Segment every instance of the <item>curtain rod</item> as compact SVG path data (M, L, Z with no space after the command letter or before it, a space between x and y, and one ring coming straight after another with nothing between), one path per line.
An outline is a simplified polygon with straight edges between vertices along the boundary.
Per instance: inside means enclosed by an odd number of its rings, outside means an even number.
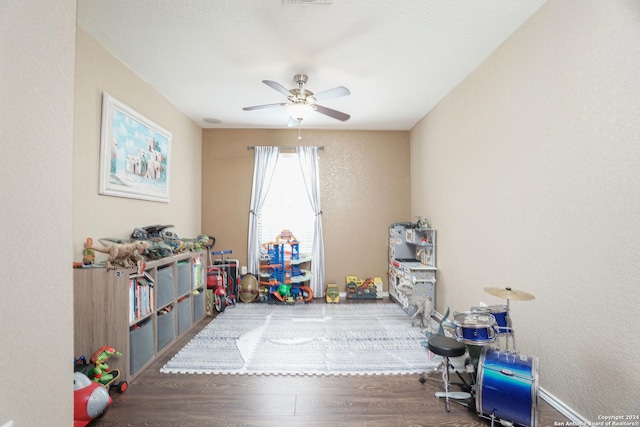
M278 148L291 149L295 149L299 147L300 146L278 146ZM255 146L247 146L247 150L251 150L255 148ZM320 146L319 145L318 150L324 150L324 146Z

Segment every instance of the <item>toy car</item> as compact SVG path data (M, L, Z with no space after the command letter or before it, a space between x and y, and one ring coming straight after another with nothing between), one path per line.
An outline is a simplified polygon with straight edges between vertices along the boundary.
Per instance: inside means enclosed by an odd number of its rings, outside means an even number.
M104 415L112 401L107 389L100 384L89 379L84 373L76 371L74 374L74 427L84 427L94 419Z

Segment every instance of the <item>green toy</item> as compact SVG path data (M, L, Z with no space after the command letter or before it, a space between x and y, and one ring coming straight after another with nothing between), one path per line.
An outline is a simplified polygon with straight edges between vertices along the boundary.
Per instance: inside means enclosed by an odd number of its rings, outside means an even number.
M109 383L114 379L114 375L110 371L110 369L106 362L112 355L119 357L123 355L120 352L116 351L113 347L103 346L96 351L92 356L90 360L95 365L88 373L89 378L98 383L105 385Z
M286 297L290 296L291 292L292 285L290 284L280 284L278 287L278 292L282 297Z

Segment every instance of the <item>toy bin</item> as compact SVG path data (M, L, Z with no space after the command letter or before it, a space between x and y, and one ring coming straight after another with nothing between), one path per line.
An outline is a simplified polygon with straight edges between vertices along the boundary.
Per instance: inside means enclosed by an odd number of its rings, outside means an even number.
M163 314L158 314L157 319L157 326L158 330L157 339L157 347L158 351L164 348L168 344L174 340L175 336L175 310L172 310Z
M177 263L178 271L178 296L186 295L191 289L191 279L190 274L191 270L191 266L189 261L181 261Z
M192 297L194 301L193 316L193 323L197 323L199 321L204 317L205 311L205 295L202 291L197 294L194 294Z
M130 375L134 375L154 356L153 323L148 318L148 320L135 326L130 332Z
M180 335L188 329L192 324L192 320L191 297L186 297L178 302L178 335Z
M156 307L159 308L163 307L170 303L175 297L175 289L173 275L173 270L171 266L162 268L158 268L157 273L157 291Z

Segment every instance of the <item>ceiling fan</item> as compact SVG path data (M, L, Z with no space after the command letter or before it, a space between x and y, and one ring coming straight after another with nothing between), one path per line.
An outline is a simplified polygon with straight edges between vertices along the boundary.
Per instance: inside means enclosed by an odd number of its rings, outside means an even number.
M308 117L310 113L317 112L342 121L348 120L350 115L336 110L319 105L315 102L339 97L349 95L350 91L345 86L340 86L319 92L315 94L304 87L309 77L304 74L295 74L294 80L298 86L297 88L287 89L279 83L269 80L263 80L263 83L283 94L287 97L288 102L276 103L244 107L243 110L248 111L267 108L284 106L290 116L289 127L298 124L304 119Z

